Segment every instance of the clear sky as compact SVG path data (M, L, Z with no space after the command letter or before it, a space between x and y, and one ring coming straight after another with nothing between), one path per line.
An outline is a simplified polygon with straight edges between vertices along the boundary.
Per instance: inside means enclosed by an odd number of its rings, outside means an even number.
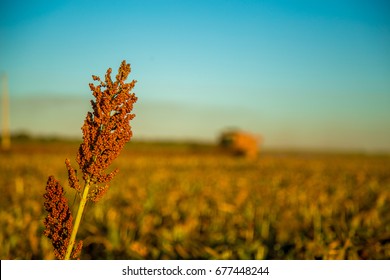
M255 1L243 0L175 1L171 0L105 1L29 1L1 0L0 5L0 73L7 73L11 103L11 128L13 132L24 130L36 134L51 134L81 137L81 127L92 96L89 89L92 74L103 77L107 68L112 67L115 74L123 58L133 66L130 78L138 80L134 91L140 100L135 104L134 134L137 139L186 139L215 141L219 133L227 128L234 127L263 135L266 147L390 150L390 4L386 1L350 1L344 0L312 1Z

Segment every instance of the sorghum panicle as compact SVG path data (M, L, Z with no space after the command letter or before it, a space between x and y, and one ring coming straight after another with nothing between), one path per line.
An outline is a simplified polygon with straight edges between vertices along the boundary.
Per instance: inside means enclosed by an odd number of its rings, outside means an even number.
M83 174L83 179L96 185L96 189L91 191L90 200L96 200L95 195L100 197L108 188L108 184L118 171L116 170L107 174L105 172L108 167L119 154L126 142L128 142L132 136L131 126L129 122L135 115L131 113L134 104L138 98L131 92L136 82L135 80L129 83L124 83L131 70L130 65L123 61L119 69L115 83L111 79L111 67L106 73L104 83L98 76L92 76L94 80L100 82L96 87L92 82L89 86L97 101L91 101L93 112L88 112L82 129L83 135L83 142L80 146L77 157L78 163ZM107 186L103 187L99 186L99 182Z
M66 250L69 243L70 236L73 228L73 218L68 206L68 202L64 194L63 188L57 180L52 176L50 176L47 182L46 189L44 206L48 214L44 221L45 228L44 235L51 239L54 249L54 254L57 259L64 259ZM73 253L73 257L76 258L81 250L82 245L81 240Z
M101 82L96 86L91 83L90 86L96 101L91 101L93 112L88 112L82 128L83 136L83 141L78 150L77 161L82 172L82 176L85 182L83 189L81 189L76 170L71 165L69 159L65 160L68 173L69 186L81 194L79 206L73 225L73 219L63 188L53 176L49 177L46 188L44 207L48 213L44 221L45 229L44 234L51 239L54 248L54 252L57 259L64 259L77 258L81 250L82 242L76 243L76 236L87 200L97 202L108 190L110 181L116 175L117 169L107 174L106 170L132 136L130 121L136 116L130 113L137 98L131 91L136 83L135 79L129 83L124 83L131 71L130 65L123 61L119 69L115 83L111 79L111 69L108 70L105 76L105 82L101 81L99 77L93 76L93 80Z

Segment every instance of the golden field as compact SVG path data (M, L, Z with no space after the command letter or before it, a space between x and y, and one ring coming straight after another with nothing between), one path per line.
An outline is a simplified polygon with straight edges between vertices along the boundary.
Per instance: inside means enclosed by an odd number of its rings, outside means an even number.
M129 143L113 165L120 170L117 176L112 180L110 189L100 202L88 205L77 238L85 240L80 259L390 259L390 155L280 152L264 152L256 159L236 158L220 152L217 147L186 144L155 144ZM45 213L43 205L46 182L49 175L54 175L64 187L71 205L76 197L74 191L68 187L67 172L64 162L69 157L74 167L78 143L49 141L22 141L14 143L10 152L0 152L0 259L53 259L52 246L48 238L42 235ZM72 209L75 214L77 202Z

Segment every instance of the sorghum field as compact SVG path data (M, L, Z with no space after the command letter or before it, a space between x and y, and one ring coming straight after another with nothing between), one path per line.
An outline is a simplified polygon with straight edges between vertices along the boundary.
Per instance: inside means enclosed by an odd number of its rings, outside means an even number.
M220 152L216 147L185 144L152 144L130 143L114 162L113 168L120 168L119 174L112 180L110 190L98 204L89 204L77 237L85 242L80 259L390 259L390 155L264 152L256 159L236 158ZM75 192L68 187L67 172L64 162L66 157L76 166L75 156L80 143L48 141L26 141L13 144L11 151L0 153L0 259L54 259L53 250L49 239L42 235L44 216L43 197L48 176L54 174L64 187L69 201L74 201Z

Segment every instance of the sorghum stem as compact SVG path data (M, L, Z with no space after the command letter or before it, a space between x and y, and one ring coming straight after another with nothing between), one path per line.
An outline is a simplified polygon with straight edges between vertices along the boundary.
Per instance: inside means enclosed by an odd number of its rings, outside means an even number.
M81 220L85 207L90 186L90 180L88 179L85 184L82 197L80 203L77 213L74 225L69 242L68 246L66 251L65 260L69 260L75 243L76 237Z

